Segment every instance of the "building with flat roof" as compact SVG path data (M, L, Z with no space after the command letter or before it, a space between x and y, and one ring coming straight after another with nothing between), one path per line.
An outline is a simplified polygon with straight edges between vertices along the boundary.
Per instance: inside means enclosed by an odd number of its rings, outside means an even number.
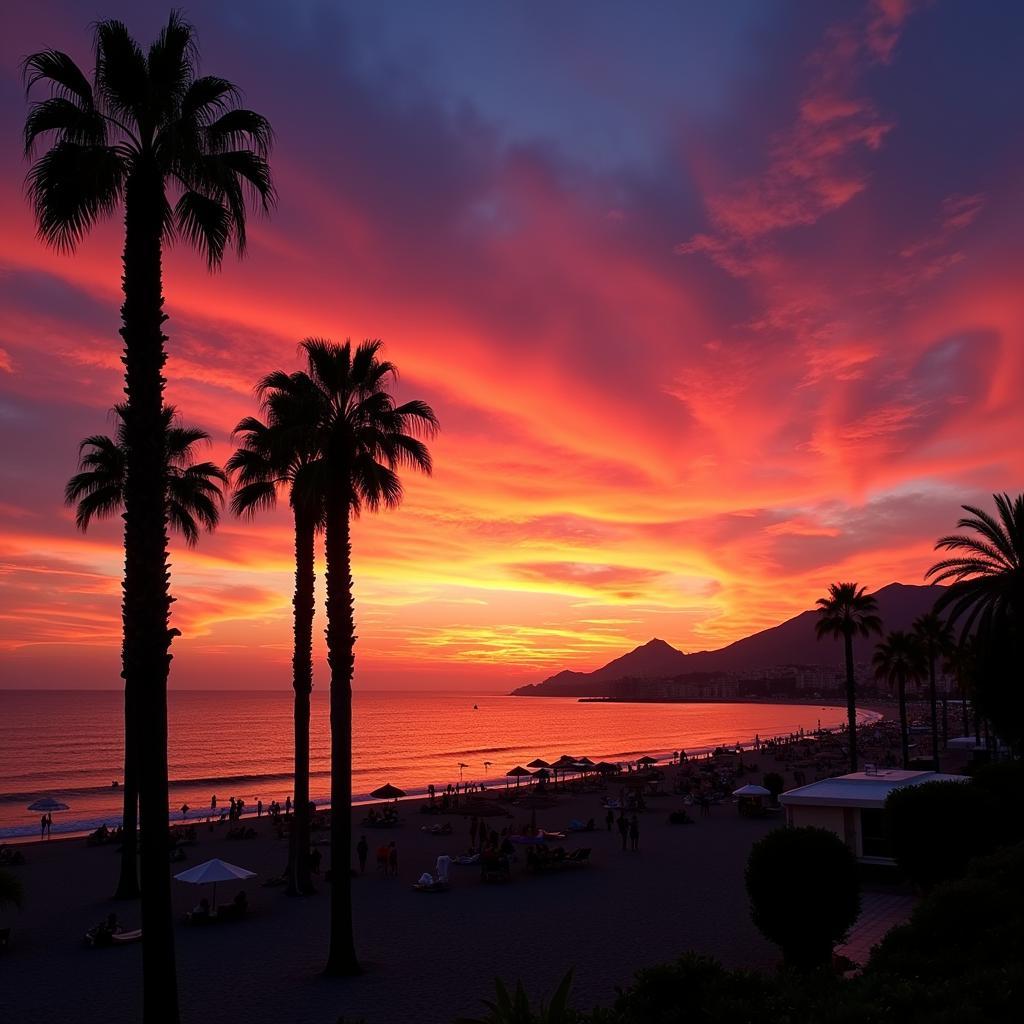
M965 776L944 774L932 771L876 770L868 767L864 771L818 781L783 793L779 799L785 809L787 824L794 826L813 826L828 829L840 837L862 863L893 864L884 827L883 811L886 799L893 790L935 781L968 782Z

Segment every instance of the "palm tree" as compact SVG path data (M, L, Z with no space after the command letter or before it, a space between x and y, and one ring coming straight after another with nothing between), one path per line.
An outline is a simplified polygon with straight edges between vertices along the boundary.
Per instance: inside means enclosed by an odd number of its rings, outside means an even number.
M842 637L844 642L849 741L850 767L851 772L857 772L856 700L853 653L853 638L858 635L866 637L873 633L881 633L881 622L876 613L877 605L875 598L866 593L866 588L858 588L857 583L832 583L829 588L829 596L817 600L819 618L816 623L816 634L819 640L825 636Z
M170 883L165 861L168 842L166 690L174 631L171 627L163 448L161 438L165 352L161 249L177 236L203 253L211 270L219 266L230 244L244 252L247 204L251 201L267 209L275 197L266 158L272 133L264 117L239 107L237 88L223 78L198 74L198 50L194 30L174 12L146 52L118 20L99 21L94 29L94 71L88 77L68 54L50 49L31 54L22 64L26 87L48 86L48 97L32 104L23 133L28 156L45 136L50 146L32 165L26 183L41 239L55 248L70 252L99 220L124 210L122 337L124 344L126 408L125 547L123 671L126 688L138 693L134 729L138 737L142 868L146 883L142 898L144 1021L174 1024L179 1020Z
M968 710L968 698L972 696L978 672L978 662L975 638L967 637L956 644L947 652L945 670L951 673L956 680L961 699L962 724L963 734L966 738L970 733L970 724Z
M284 373L276 373L265 378L256 388L268 420L267 424L254 417L244 418L233 431L242 441L228 462L227 467L234 477L235 489L230 506L236 515L249 517L275 506L279 489L287 489L294 520L295 541L294 642L293 652L295 803L290 833L287 874L289 895L301 895L313 892L309 858L310 695L313 687L312 636L315 601L314 542L316 532L324 526L323 496L317 488L317 463L314 445L318 400L298 401L302 382L292 382Z
M326 974L351 975L360 971L353 938L349 862L351 846L351 757L352 723L351 688L355 656L355 641L351 565L351 520L362 512L398 507L404 494L397 470L406 467L429 473L432 467L429 451L421 438L433 436L439 423L432 409L423 401L411 401L396 407L389 388L398 373L392 363L380 359L381 342L367 340L353 349L350 341L340 345L321 339L308 339L302 343L308 366L307 372L289 376L286 390L301 403L315 398L317 405L316 470L322 489L325 513L327 645L331 678L330 701L331 739L331 839L333 882L331 888L331 935Z
M164 406L163 417L167 471L167 510L171 526L184 536L189 547L197 544L200 528L212 531L218 523L225 474L211 462L194 463L192 450L197 443L210 440L203 430L176 425L174 406ZM110 518L122 512L128 457L124 407L122 403L114 408L118 421L115 439L104 435L93 435L80 442L79 472L71 478L65 488L65 504L76 507L76 525L85 533L93 519ZM125 741L121 864L115 898L130 899L139 897L137 845L138 775L138 757L131 699L135 693L125 687Z
M961 629L961 637L966 637L975 626L978 634L987 640L995 631L1024 620L1024 493L1014 498L1005 493L993 495L997 516L970 505L961 506L969 515L958 520L957 529L974 531L976 535L958 534L943 536L935 543L936 550L958 551L963 553L940 561L927 570L926 577L935 583L952 582L935 604L936 613L951 607L949 621L954 624L966 613L967 617Z
M893 631L877 644L873 658L876 679L883 680L897 689L900 716L902 766L906 771L909 767L908 727L906 699L906 686L908 681L920 681L925 673L925 660L920 643L915 635L900 631Z
M920 644L927 663L929 686L929 697L931 720L932 758L937 770L939 755L938 722L936 682L936 665L938 658L948 654L953 646L953 629L949 622L940 618L933 610L921 616L913 622L913 628Z

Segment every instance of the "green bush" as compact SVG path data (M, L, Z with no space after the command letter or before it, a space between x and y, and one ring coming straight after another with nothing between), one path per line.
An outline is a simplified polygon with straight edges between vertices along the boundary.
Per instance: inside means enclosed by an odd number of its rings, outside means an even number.
M888 797L885 807L885 825L893 855L899 867L915 885L926 891L943 881L964 876L970 859L992 853L1000 837L1000 810L995 800L981 788L969 782L930 782L895 790Z
M495 980L496 997L494 1001L483 1001L489 1012L485 1018L459 1018L455 1024L573 1024L579 1018L567 1004L573 973L571 969L563 978L549 1004L545 1005L543 999L535 1012L520 980L512 994L500 979Z
M747 866L745 878L754 923L766 938L780 946L787 966L802 970L829 965L834 945L841 940L856 920L860 909L860 887L856 861L853 854L835 834L823 828L778 828L753 845Z

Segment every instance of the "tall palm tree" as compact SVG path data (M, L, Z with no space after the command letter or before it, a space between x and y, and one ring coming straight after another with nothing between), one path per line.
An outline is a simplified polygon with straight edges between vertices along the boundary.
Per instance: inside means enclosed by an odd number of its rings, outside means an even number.
M267 209L275 197L266 158L272 133L265 118L239 106L237 88L223 78L198 74L198 48L193 28L174 12L146 52L118 20L99 21L94 28L94 70L88 76L68 54L50 49L31 54L22 64L26 88L48 87L48 97L32 104L23 130L27 156L44 137L50 147L31 165L26 186L42 240L63 251L74 250L94 224L124 208L122 337L125 369L127 459L125 490L125 547L123 672L126 688L138 693L134 726L139 742L143 933L143 1020L176 1024L179 1018L170 883L166 865L168 825L166 688L174 631L171 627L163 450L161 440L165 352L162 271L162 245L178 236L204 254L210 269L218 267L229 245L245 251L247 206L251 201Z
M900 719L902 768L909 769L909 752L906 689L908 681L919 682L923 677L926 670L924 655L917 636L901 631L893 631L877 644L873 658L876 679L883 680L897 689Z
M422 438L434 435L439 423L430 405L418 400L397 406L389 390L398 373L393 364L380 358L381 341L366 341L353 348L350 342L339 345L323 339L308 339L301 344L307 358L307 372L287 377L289 390L303 403L315 394L318 407L316 439L317 473L321 482L325 513L327 645L330 670L331 772L331 841L333 882L331 888L331 936L326 972L333 975L352 975L360 970L353 937L349 864L351 853L351 778L352 722L351 688L355 656L355 641L351 565L351 520L362 512L398 507L404 494L397 470L405 467L431 473L431 456Z
M953 646L953 627L933 611L921 616L913 622L913 630L918 639L927 663L929 687L929 698L931 721L932 759L937 768L939 756L938 719L936 680L936 666L939 658L948 655Z
M176 425L174 406L164 406L163 423L167 469L167 508L170 526L183 535L189 547L197 544L200 528L212 531L218 523L225 474L211 462L194 463L193 449L198 442L209 441L209 435L202 430ZM105 435L93 435L80 442L79 472L70 479L65 489L65 504L76 507L76 525L85 533L93 519L111 518L122 513L128 457L124 407L122 403L114 408L118 421L115 439ZM121 863L115 898L130 899L139 897L137 842L138 815L138 758L132 706L129 702L134 693L125 687L125 739Z
M881 622L877 615L877 603L874 597L866 593L866 588L860 587L855 583L834 583L829 586L829 596L817 600L819 618L816 623L816 634L819 640L826 636L843 639L845 657L850 766L851 772L856 772L858 767L856 724L856 699L853 652L853 641L855 636L867 637L872 633L881 634Z
M293 600L294 780L295 805L290 829L287 874L289 895L304 895L313 891L309 859L310 821L309 808L310 736L310 697L313 686L312 635L315 601L314 546L316 532L324 526L323 494L318 485L315 426L320 403L314 394L311 401L301 401L301 382L293 382L284 373L267 376L257 387L268 422L252 417L244 418L233 431L242 441L226 465L236 481L231 506L235 515L251 517L276 505L278 490L287 490L294 521L295 543L295 588Z

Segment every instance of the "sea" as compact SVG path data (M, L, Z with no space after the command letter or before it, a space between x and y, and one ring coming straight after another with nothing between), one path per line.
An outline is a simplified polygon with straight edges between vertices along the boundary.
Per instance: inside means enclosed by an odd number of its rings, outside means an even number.
M518 697L491 693L357 692L353 698L353 800L366 803L372 790L388 782L414 797L425 794L427 786L471 781L493 786L515 785L505 772L539 757L551 762L564 755L622 762L646 755L663 758L682 748L691 753L815 728L836 728L845 721L845 707L800 704L579 702L574 698ZM0 690L0 841L39 835L39 813L26 810L36 800L49 796L69 806L53 816L53 834L81 832L120 822L123 751L123 696L117 691ZM254 811L258 799L283 802L292 792L292 691L171 691L169 695L169 804L172 820L205 819L216 796L219 813L232 797L244 799L247 811ZM311 713L311 797L319 804L329 803L329 703L325 691L314 691Z

